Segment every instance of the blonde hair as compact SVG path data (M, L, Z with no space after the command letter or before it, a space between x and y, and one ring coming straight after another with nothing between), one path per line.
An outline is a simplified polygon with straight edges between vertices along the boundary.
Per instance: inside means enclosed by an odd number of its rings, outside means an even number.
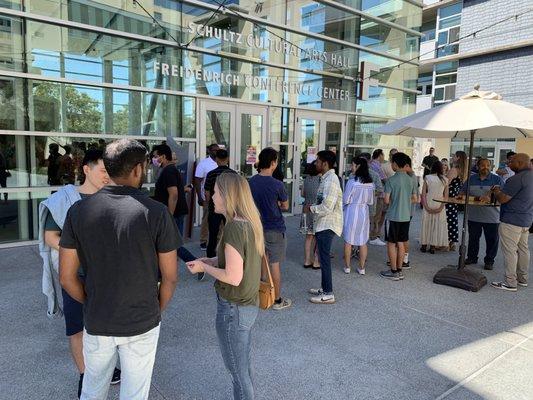
M254 202L249 185L245 178L235 173L223 173L216 178L216 185L220 195L225 200L226 218L229 223L237 217L239 217L251 223L254 238L255 246L261 257L265 254L264 241L263 227L261 221L259 212Z

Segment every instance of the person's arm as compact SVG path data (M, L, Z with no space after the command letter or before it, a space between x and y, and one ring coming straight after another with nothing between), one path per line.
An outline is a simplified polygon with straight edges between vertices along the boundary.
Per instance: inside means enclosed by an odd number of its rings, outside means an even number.
M389 205L390 203L390 193L385 192L384 195L383 200L384 204Z
M287 211L289 208L289 201L288 196L286 192L284 184L281 181L280 184L278 192L278 207L279 207L281 211Z
M289 202L288 200L286 201L279 201L278 204L279 208L283 211L287 211L289 208Z
M59 250L59 280L61 285L68 294L77 301L81 303L84 303L86 297L83 285L78 276L78 270L80 266L80 262L78 257L77 250L68 248L60 247Z
M219 281L235 286L239 286L242 280L244 272L244 261L240 253L232 246L226 243L224 250L226 261L225 269L221 269L210 265L198 259L187 263L190 272L193 274L204 272L212 276Z
M172 297L178 281L178 265L177 250L164 253L158 253L158 261L161 274L161 282L159 292L159 296L160 310L162 311L166 308Z
M169 186L171 187L167 187L168 195L169 195L168 200L168 208L171 214L174 215L178 200L178 188L175 186Z
M45 230L44 235L44 240L47 245L52 248L58 251L59 251L59 247L60 237L61 239L60 231L57 231Z
M500 188L496 187L490 190L495 194L496 199L500 204L504 204L509 202L512 198L512 196L510 196L502 191Z
M196 175L194 178L194 188L195 188L198 199L198 204L201 206L203 206L203 200L201 191L202 183L202 179L204 179L200 176ZM197 169L196 174L198 174L202 172ZM199 168L200 166L196 167Z

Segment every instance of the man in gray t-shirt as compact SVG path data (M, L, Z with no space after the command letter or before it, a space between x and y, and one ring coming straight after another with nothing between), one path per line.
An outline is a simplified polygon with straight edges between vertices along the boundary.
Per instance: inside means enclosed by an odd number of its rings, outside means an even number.
M484 260L484 268L492 271L495 258L497 254L499 242L498 228L499 226L499 207L489 206L470 206L468 217L468 246L467 257L465 261L466 265L478 263L479 244L482 232L484 233L486 245L486 254ZM491 164L488 159L482 158L477 161L478 173L474 174L469 177L470 185L470 195L478 199L490 202L490 189L494 186L502 186L503 182L502 178L490 172L491 168ZM466 181L461 192L465 194L466 188Z

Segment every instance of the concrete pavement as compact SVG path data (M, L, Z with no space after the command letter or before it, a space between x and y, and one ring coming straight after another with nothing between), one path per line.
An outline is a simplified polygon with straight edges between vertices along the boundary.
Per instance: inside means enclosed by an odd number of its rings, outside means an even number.
M434 274L441 266L456 262L457 253L421 254L417 248L420 214L413 221L411 261L413 268L402 282L386 281L377 275L385 266L385 247L370 246L366 276L345 275L341 269L342 240L335 240L334 287L337 303L333 305L314 305L308 302L307 289L320 284L320 271L303 270L303 238L298 233L299 217L288 218L288 261L283 265L284 293L293 299L295 305L288 310L261 312L253 331L253 358L257 399L462 399L533 399L533 286L512 293L485 287L476 294L431 283ZM41 262L36 246L0 250L0 399L75 399L78 377L70 358L62 320L47 319L45 298L41 293ZM214 329L215 301L211 278L199 283L182 267L176 294L163 319L150 399L231 399L231 380L222 363ZM484 272L489 281L501 278L503 273L502 258L499 254L493 271ZM187 245L195 254L201 254L197 241ZM111 387L109 398L118 398L118 387Z

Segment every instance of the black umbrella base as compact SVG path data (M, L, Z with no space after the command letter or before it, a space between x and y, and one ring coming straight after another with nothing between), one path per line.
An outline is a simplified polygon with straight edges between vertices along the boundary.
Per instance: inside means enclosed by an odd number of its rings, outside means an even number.
M469 291L476 292L480 290L483 286L487 284L487 280L485 276L479 272L466 269L459 269L455 266L449 266L443 268L437 272L432 281L437 284L445 285L454 287Z

